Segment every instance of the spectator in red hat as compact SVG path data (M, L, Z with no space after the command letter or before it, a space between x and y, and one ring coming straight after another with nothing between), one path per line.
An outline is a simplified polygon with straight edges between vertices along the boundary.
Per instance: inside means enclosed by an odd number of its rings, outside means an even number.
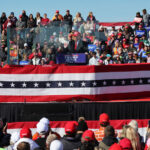
M62 15L60 13L59 15L59 10L56 10L54 17L53 16L52 21L57 21L55 20L63 21L64 19Z
M77 139L75 138L77 125L77 122L68 122L65 126L65 136L63 138L62 137L60 141L62 142L64 150L73 150L79 148L79 147L81 144L81 142Z
M29 143L30 147L30 150L34 150L35 148L39 148L39 145L34 142L31 138L32 138L32 134L30 129L25 127L21 129L20 132L20 138L14 145L14 150L17 150L17 147L21 142L25 142Z
M141 23L143 18L140 13L141 12L137 12L136 15L136 17L135 17L133 22L135 22L135 29L138 29L139 24Z
M81 147L80 145L79 150L94 150L97 145L95 138L94 132L90 130L87 130L83 133L81 141Z
M109 149L110 150L123 150L119 144L116 143L112 145Z
M104 130L109 124L109 118L108 114L104 113L102 113L99 117L99 122L100 126L99 130L97 130L94 132L96 140L99 142L102 141L103 137L104 139Z
M118 141L115 136L115 131L113 127L111 126L107 126L104 131L104 137L102 141L100 142L99 147L100 148L105 149L103 150L108 150L110 146L114 144L114 143L118 143Z
M123 150L133 150L132 145L130 140L126 138L123 138L122 141L121 139L119 143Z
M19 19L16 23L17 30L21 30L25 28L25 22L22 21L22 14L21 16L20 14Z

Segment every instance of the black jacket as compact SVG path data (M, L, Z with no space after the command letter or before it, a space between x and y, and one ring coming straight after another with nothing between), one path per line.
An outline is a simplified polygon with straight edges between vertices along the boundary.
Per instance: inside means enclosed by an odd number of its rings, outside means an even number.
M71 137L63 136L65 137L61 138L60 142L61 141L63 145L63 150L72 150L77 149L81 146L81 142L75 138Z
M104 150L108 150L110 146L114 144L114 143L118 143L118 141L115 137L109 136L106 137L105 136L101 142L100 141L99 148L103 148Z
M73 22L72 21L72 15L68 14L70 15L65 15L64 18L64 23L72 26Z
M10 144L10 136L12 135L8 134L3 134L1 131L0 134L0 147L2 148L6 146L9 146Z

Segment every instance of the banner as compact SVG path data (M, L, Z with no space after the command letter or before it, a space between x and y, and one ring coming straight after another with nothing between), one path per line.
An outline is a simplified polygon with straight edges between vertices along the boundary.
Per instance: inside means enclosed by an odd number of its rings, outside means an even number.
M96 50L97 46L92 44L89 44L88 46L88 50L94 52Z
M75 53L68 55L62 55L64 54L59 55L61 54L57 55L57 56L56 60L57 64L64 64L62 63L69 64L83 64L81 63L85 64L86 62L86 55L83 53Z
M111 101L109 100L128 99L134 99L150 97L150 64L125 64L123 65L119 65L97 66L67 66L63 65L49 66L30 66L4 68L0 69L0 102L39 102L60 101L64 101L76 99L79 100L88 99L94 101L100 101L104 100Z

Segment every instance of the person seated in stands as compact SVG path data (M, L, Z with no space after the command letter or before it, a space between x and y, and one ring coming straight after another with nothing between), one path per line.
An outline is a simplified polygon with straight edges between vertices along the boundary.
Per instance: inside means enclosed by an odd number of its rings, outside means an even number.
M25 142L29 143L30 147L30 150L34 150L35 148L39 148L39 145L34 142L31 138L32 138L32 134L30 129L26 127L25 127L21 129L20 132L20 138L14 145L14 150L17 150L18 145L22 142Z
M98 65L99 58L96 56L96 52L92 52L92 56L89 60L89 65Z
M98 130L94 131L95 137L98 142L102 141L104 137L104 132L105 128L109 125L109 118L108 114L104 113L102 113L99 117L99 122L100 128Z
M48 65L50 62L51 61L56 62L56 56L54 52L54 49L51 47L50 49L49 47L46 53L46 59Z
M115 131L113 127L111 126L107 126L104 131L104 136L103 140L99 143L99 148L102 148L104 150L108 150L112 144L113 145L114 143L118 143L118 141L116 137L115 136Z
M19 63L19 65L29 65L30 63L30 61L28 59L27 54L24 53L22 56L22 59Z
M140 38L144 35L146 35L146 31L141 24L137 27L139 28L135 31L135 35L139 38Z
M65 126L65 135L59 140L62 142L64 150L73 150L79 148L81 144L80 140L79 140L75 138L76 134L76 128L77 126L75 122L68 122Z
M103 62L105 66L106 65L113 64L113 62L111 58L112 57L109 53L108 55L107 53L106 58Z
M132 63L136 63L135 59L133 57L133 52L131 51L128 52L128 56L124 61L124 63L129 63L127 64Z

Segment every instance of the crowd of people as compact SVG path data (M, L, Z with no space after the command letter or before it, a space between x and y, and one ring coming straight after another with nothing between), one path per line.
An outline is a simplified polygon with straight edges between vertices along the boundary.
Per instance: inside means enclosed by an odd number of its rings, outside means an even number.
M134 27L129 24L124 25L118 29L113 25L111 30L109 30L100 24L96 19L93 13L91 11L85 20L79 11L74 18L71 14L70 10L66 10L66 13L63 17L57 9L52 19L48 18L46 12L42 17L38 11L37 13L35 19L31 13L28 17L24 9L18 19L12 11L9 17L3 12L0 18L1 32L1 39L0 62L2 66L3 66L9 62L9 64L15 64L26 65L30 64L37 65L45 65L64 64L69 63L61 58L67 58L63 55L81 54L81 53L85 55L85 62L82 64L97 65L119 64L126 63L150 63L150 39L149 35L150 27L150 18L148 13L146 9L143 8L142 15L138 12L137 12L133 22L135 23Z
M7 133L7 124L6 119L0 119L0 149L3 150L150 150L150 128L148 125L145 141L142 139L144 139L138 132L138 124L136 120L132 120L127 124L123 126L121 132L117 133L114 128L110 124L109 116L105 113L101 113L99 117L99 129L94 131L88 129L88 126L84 117L79 117L78 121L68 122L65 126L65 134L62 138L57 132L53 132L50 126L50 122L48 118L44 117L40 119L36 126L36 131L32 136L32 132L30 128L24 127L18 132L13 132L10 134Z

